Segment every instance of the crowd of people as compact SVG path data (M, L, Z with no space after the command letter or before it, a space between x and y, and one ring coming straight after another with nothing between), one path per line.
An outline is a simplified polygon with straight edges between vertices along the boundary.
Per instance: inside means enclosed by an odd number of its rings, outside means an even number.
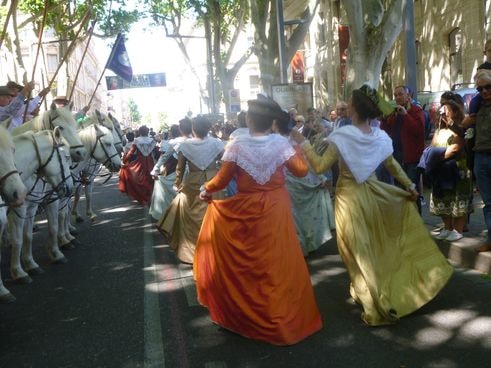
M473 207L473 193L478 189L484 202L484 217L489 237L476 251L491 251L491 70L491 42L486 42L488 62L479 67L475 80L478 93L468 108L457 93L449 91L442 95L440 113L429 141L424 112L408 87L401 85L394 89L394 107L367 84L354 90L349 101L339 101L326 118L314 107L301 114L294 108L284 112L275 101L261 95L248 102L248 110L239 114L236 123L212 125L204 117L186 118L170 128L167 139L158 146L147 139L148 129L142 127L125 156L119 188L141 203L149 205L151 215L181 262L192 264L199 302L208 308L213 322L241 335L279 345L294 344L319 330L322 325L305 259L335 235L339 252L350 276L349 294L362 308L362 321L373 326L390 324L418 309L436 296L446 284L453 271L422 221L421 214L423 184L430 187L429 212L442 218L443 225L435 238L455 242L464 236Z
M315 109L309 109L303 117L295 109L285 112L275 101L261 95L248 102L248 110L239 114L237 124L222 124L214 127L204 117L186 118L170 128L167 141L144 146L135 138L124 158L126 165L120 176L120 189L150 208L150 214L180 261L193 265L199 302L208 308L213 322L241 335L279 345L292 345L322 328L322 320L317 307L305 258L335 235L339 252L350 276L350 295L362 308L362 321L373 326L390 324L418 309L436 296L446 284L453 271L424 224L420 215L422 176L431 187L430 214L441 217L444 225L436 237L452 241L462 238L472 207L473 190L476 182L483 199L485 220L490 234L490 191L491 117L491 71L480 70L475 78L480 100L471 117L465 115L466 105L451 91L442 96L442 109L431 142L425 145L424 110L411 98L411 91L403 85L394 89L395 108L385 101L368 84L354 90L349 102L339 102L327 119ZM489 251L491 242L489 238L477 251ZM144 127L139 130L140 137L145 137L149 130ZM127 183L135 179L135 195ZM473 150L468 149L472 134L475 134ZM475 184L470 158L474 154ZM145 178L145 183L139 181L141 173Z

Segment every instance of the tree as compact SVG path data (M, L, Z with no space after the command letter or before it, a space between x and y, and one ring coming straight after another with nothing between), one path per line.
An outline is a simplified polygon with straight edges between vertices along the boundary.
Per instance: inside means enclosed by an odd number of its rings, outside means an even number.
M117 33L128 31L132 24L140 19L140 13L136 10L126 10L124 0L91 0L87 1L79 0L64 1L54 0L46 0L47 14L45 28L53 29L60 40L60 57L67 52L68 44L73 40L83 18L86 13L90 12L92 20L96 21L98 31L93 34L98 37L105 38L114 37ZM19 31L32 24L32 28L35 34L38 35L40 23L43 16L45 1L37 0L19 0L17 6L18 11L23 15L19 23L17 11L12 13L11 26L11 33L7 35L10 41L6 43L7 49L16 56L16 63L24 76L25 81L27 77L22 55ZM87 32L91 22L87 22L84 27L86 32L82 32L82 38L87 36Z
M249 8L247 0L180 0L176 1L154 0L146 0L152 17L157 24L164 26L167 35L173 37L196 77L199 84L202 98L206 100L213 96L206 95L206 90L190 60L185 42L187 35L181 34L181 28L184 20L193 20L204 28L204 39L210 43L212 63L214 67L213 76L213 84L215 73L219 81L219 86L223 93L221 97L225 100L225 104L228 108L228 91L233 88L235 77L252 53L252 48L248 49L244 54L229 67L232 63L231 59L238 39L244 31L249 18ZM212 112L216 111L215 107L216 101L208 101Z
M348 49L346 81L345 90L350 91L353 87L357 88L365 82L369 82L375 89L379 86L383 65L389 52L393 46L402 29L402 21L403 9L405 0L385 0L386 10L381 0L343 0L343 4L348 18L350 29L350 41Z
M128 105L130 113L131 126L138 125L141 123L142 116L138 108L138 106L136 102L131 98L130 98L128 102Z
M254 51L258 57L260 70L260 79L264 90L269 92L272 84L280 82L280 70L278 40L277 5L276 0L250 0L251 14L251 20L255 28L255 46ZM285 66L291 61L294 55L304 41L309 29L310 24L320 1L316 1L314 8L312 12L307 4L301 16L302 22L296 25L289 39L285 40L286 46L286 55Z

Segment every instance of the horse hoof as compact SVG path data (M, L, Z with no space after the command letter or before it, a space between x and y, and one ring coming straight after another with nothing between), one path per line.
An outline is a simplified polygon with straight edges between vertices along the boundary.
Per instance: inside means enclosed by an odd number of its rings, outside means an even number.
M81 223L85 221L84 220L81 216L76 216L75 220L77 223Z
M23 285L32 283L32 279L28 276L23 276L25 277L22 277L15 279L14 280L15 283Z
M82 244L78 239L74 239L68 244L72 244L75 249L76 246L80 246Z
M0 304L8 304L13 302L17 299L10 293L8 293L0 296Z
M33 275L37 275L44 274L44 271L39 267L34 268L29 270L27 270L28 274L32 276Z
M62 258L57 259L52 262L54 264L64 264L68 262L68 261L66 257L62 257Z
M60 249L67 250L75 249L75 245L70 242L69 243L62 245L59 247Z

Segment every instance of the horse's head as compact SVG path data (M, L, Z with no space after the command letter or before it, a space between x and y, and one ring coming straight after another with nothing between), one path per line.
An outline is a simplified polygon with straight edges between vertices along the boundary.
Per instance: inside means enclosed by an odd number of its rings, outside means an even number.
M27 189L23 183L15 166L14 155L14 144L8 131L2 126L0 126L0 194L8 205L15 206L22 205L27 194Z
M127 143L126 135L124 134L120 124L118 120L110 113L108 113L108 116L110 120L111 120L116 131L122 142L122 146L124 147Z
M37 145L39 164L38 174L41 174L54 189L60 197L69 196L73 189L73 181L70 170L71 154L69 147L65 145L61 127L57 127L52 131L43 131L34 135L35 145Z
M123 151L124 146L123 144L123 140L122 140L124 136L121 131L121 135L119 134L117 129L115 127L112 120L107 116L101 113L101 112L97 110L95 111L99 124L105 127L110 130L112 135L113 135L114 145L115 146L117 151L121 154Z
M82 140L87 143L86 146L90 148L90 154L92 158L101 163L108 169L113 172L119 171L121 164L121 158L114 145L113 135L110 130L103 126L98 124L93 124L92 126L86 128L80 132Z
M87 152L80 139L77 133L77 125L71 110L73 105L71 102L68 107L56 108L56 105L52 104L49 110L44 113L42 118L44 127L46 129L52 130L56 127L60 128L62 140L68 146L71 158L75 162L80 162L87 156Z

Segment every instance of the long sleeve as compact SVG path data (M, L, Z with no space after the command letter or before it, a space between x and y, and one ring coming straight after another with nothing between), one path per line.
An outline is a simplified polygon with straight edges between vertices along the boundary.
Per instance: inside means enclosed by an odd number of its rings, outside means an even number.
M299 177L303 177L307 175L309 169L306 161L298 148L295 149L296 152L295 155L290 158L285 164L285 165L291 173L295 176Z
M123 159L123 163L126 164L130 161L131 156L135 153L136 149L136 145L132 144L129 150L125 155Z
M412 135L417 138L419 138L423 135L424 137L424 114L421 108L412 104L404 118L404 124L409 125L408 134Z
M185 156L181 153L179 153L178 156L178 161L176 169L176 175L175 186L179 188L181 187L186 167L186 160Z
M326 172L338 159L338 153L336 148L334 144L330 144L321 156L318 155L310 144L311 143L305 143L301 146L313 170L316 174L320 174Z
M405 188L409 188L412 183L412 182L401 167L398 162L394 159L392 155L386 159L383 163L385 167L394 178Z
M11 117L15 117L18 111L20 111L24 105L24 101L25 97L21 94L17 95L11 102L11 103L6 106L2 107L0 107L0 121L6 120L7 118Z
M236 169L236 163L232 161L224 161L221 166L218 172L209 182L205 184L205 190L210 193L216 192L224 189L233 177L235 173Z

